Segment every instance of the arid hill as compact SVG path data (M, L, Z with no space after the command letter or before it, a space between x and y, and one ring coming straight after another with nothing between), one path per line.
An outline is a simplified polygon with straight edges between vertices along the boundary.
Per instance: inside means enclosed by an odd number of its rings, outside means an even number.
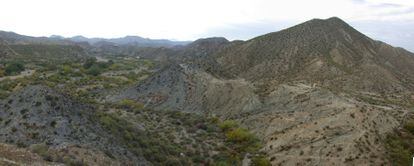
M338 18L334 17L326 20L315 19L281 31L260 36L245 42L241 42L222 51L216 55L217 61L225 68L240 77L261 85L259 90L264 92L264 95L273 90L276 85L283 83L294 81L306 81L310 84L314 83L320 86L336 89L340 89L340 91L351 90L358 90L385 94L390 93L403 93L408 90L413 91L414 61L413 54L401 48L395 48L382 42L373 40L359 32Z
M0 109L0 164L26 164L31 162L46 165L62 164L73 165L246 165L256 163L279 165L387 165L411 162L410 152L414 152L412 144L414 136L414 54L367 37L337 17L326 19L314 19L284 30L267 34L245 41L232 41L219 37L200 39L186 45L164 40L154 41L137 37L130 37L111 40L78 38L70 40L61 37L39 38L20 35L8 32L0 32L0 78ZM32 71L30 75L21 75L21 71Z
M385 136L401 125L406 117L413 102L412 98L414 81L414 54L400 48L395 48L382 42L373 40L359 32L337 17L324 20L315 19L281 31L268 34L246 41L231 42L207 55L202 63L198 63L200 58L196 56L188 56L185 61L175 61L138 85L107 97L107 101L117 101L127 98L145 103L148 107L159 109L170 109L216 115L224 119L234 119L255 132L267 145L261 150L267 153L273 165L283 164L320 165L370 165L389 164L384 144ZM208 44L203 44L204 49L210 48Z

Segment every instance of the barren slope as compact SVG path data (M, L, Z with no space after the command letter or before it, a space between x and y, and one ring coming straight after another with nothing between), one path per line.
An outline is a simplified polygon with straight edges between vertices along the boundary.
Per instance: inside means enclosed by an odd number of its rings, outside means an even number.
M217 115L224 119L236 119L260 136L267 146L261 150L267 153L273 164L302 165L372 165L389 164L384 145L385 136L402 123L413 102L412 98L414 81L414 55L400 48L395 48L384 43L373 40L362 34L338 18L331 18L326 20L315 19L288 29L258 37L245 42L232 42L207 56L211 63L203 63L202 67L193 59L170 65L148 79L143 83L120 92L119 94L108 96L108 101L118 101L125 98L134 99L156 109L169 109ZM216 70L207 71L209 64Z

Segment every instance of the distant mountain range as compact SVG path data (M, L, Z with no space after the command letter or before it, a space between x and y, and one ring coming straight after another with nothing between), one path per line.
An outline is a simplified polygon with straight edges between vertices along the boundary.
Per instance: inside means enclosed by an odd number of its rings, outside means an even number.
M165 39L153 39L145 38L137 36L127 36L120 38L112 38L108 39L104 38L87 38L83 36L75 36L70 38L66 38L61 36L55 35L48 37L33 37L22 35L12 32L0 31L0 40L4 40L10 44L60 44L58 45L66 44L87 43L91 45L114 45L118 46L122 45L144 47L170 47L180 45L186 45L192 41L173 41Z
M152 47L156 46L161 47L159 46L169 47L179 45L185 45L191 42L189 41L174 41L163 39L154 39L144 38L137 36L127 36L120 38L112 38L108 39L104 38L88 38L81 36L73 36L75 37L68 38L66 39L76 42L87 42L92 45L103 43L111 43L119 45L124 45L143 46Z

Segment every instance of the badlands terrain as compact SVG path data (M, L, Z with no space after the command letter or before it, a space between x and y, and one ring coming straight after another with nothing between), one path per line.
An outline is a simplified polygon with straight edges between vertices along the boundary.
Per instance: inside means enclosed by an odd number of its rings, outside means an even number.
M397 48L364 35L337 17L326 19L314 19L280 31L267 34L245 41L232 41L219 37L200 39L193 42L182 41L154 40L133 36L115 39L87 38L81 36L65 38L59 36L47 37L33 37L0 31L0 165L409 165L414 151L414 118L412 114L414 106L414 54L402 48Z

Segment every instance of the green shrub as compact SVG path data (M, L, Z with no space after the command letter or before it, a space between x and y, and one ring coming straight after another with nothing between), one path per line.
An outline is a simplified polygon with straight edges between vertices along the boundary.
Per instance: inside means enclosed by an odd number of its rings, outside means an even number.
M181 164L179 159L176 159L168 158L164 163L163 165L168 166L172 166L183 165Z
M6 72L2 69L0 69L0 77L2 77L6 75Z
M97 59L95 58L88 58L83 65L83 68L86 69L86 73L92 75L96 76L100 74L106 69L110 67L113 63L113 61L107 62L97 62Z
M16 141L18 142L16 143L17 147L22 148L26 148L27 146L24 142L20 141Z
M93 65L93 66L87 69L86 73L90 75L97 76L103 72L102 68L101 68L97 65Z
M124 144L132 152L138 155L144 155L144 157L155 165L165 165L167 160L170 159L169 164L176 163L175 161L180 158L180 155L183 151L182 147L175 144L169 140L165 139L158 133L154 133L140 130L133 124L120 117L115 113L99 113L98 117L101 124L113 134L121 137L120 143Z
M404 126L404 128L410 132L412 134L414 134L414 121L411 121L407 122Z
M35 144L30 147L32 151L33 152L40 155L46 153L47 153L48 150L48 146L45 144Z
M56 127L57 122L56 121L52 121L50 124L51 127Z
M25 108L26 109L22 109L20 112L21 115L22 113L22 115L28 112L29 110Z
M204 161L204 158L202 156L198 155L194 155L192 158L192 161L196 163L200 163Z
M414 119L411 117L409 117L407 122L405 123L403 128L400 128L391 133L386 137L385 142L387 152L389 159L390 162L397 166L404 165L410 165L412 162L412 157L414 153Z
M116 120L113 116L111 116L108 114L102 114L104 115L100 116L100 121L103 125L105 127L110 130L114 132L117 131L118 127L117 124L118 126L117 122L117 118Z
M25 68L23 64L19 62L14 62L7 64L5 68L5 72L8 76L9 75L19 74L20 72L25 70Z
M73 72L73 70L71 66L67 65L63 65L61 69L62 70L61 73L62 74L66 75Z
M413 151L407 148L410 145L407 145L406 140L403 139L397 136L388 136L386 140L387 145L387 149L390 159L391 163L394 163L394 165L401 165L401 166L405 165L409 165L412 163L411 158L412 154L413 156Z
M245 129L241 128L237 128L232 130L226 133L226 138L227 136L228 140L235 142L239 142L239 143L243 142L247 142L252 140L253 138L254 140L254 136Z
M220 129L224 130L222 131L227 131L234 128L238 127L238 123L235 121L231 120L227 120L225 121L224 121L220 123L219 124Z
M88 58L83 65L83 68L87 69L91 68L95 63L96 65L97 59L94 57L90 58Z
M227 141L231 142L236 149L240 154L242 154L246 152L254 152L260 149L261 145L260 140L256 138L254 134L250 133L247 129L241 128L236 121L231 120L227 120L219 124L219 128L221 128L225 133L225 134Z
M38 101L38 102L35 103L35 106L38 107L42 105L42 103Z
M262 156L257 156L253 158L252 161L252 166L271 166L271 165L270 161L266 158Z
M65 163L69 166L86 166L86 164L81 160L75 160L73 159Z
M32 151L33 152L37 154L43 158L44 160L48 161L52 161L52 157L50 153L49 155L48 149L49 150L48 146L46 144L42 143L43 144L35 144L30 147Z
M133 100L128 99L124 99L120 101L118 105L121 107L125 108L130 109L140 110L144 108L144 105L141 103L137 102Z
M198 131L193 133L195 139L180 138L184 140L176 143L174 140L181 137L175 136L173 132L160 132L157 128L156 132L150 130L146 131L141 130L135 125L127 120L122 114L101 112L96 116L104 128L114 135L119 136L119 143L124 144L129 150L135 154L144 156L149 161L155 165L195 165L199 164L212 165L241 165L241 161L247 152L254 156L258 154L258 149L260 142L253 134L249 133L247 129L240 128L237 122L229 120L221 123L213 124L209 119L202 116L187 113L172 111L166 111L158 112L153 109L152 113L172 118L172 121L177 122L177 126L184 127L190 134L189 130L194 129ZM226 143L222 144L216 143L212 145L211 150L215 149L219 153L213 156L209 156L208 150L211 147L205 146L204 141L208 142L214 137L220 139L225 139ZM123 106L134 107L137 103L132 100L122 100L116 106ZM256 157L255 160L256 165L264 165L267 163L264 157L260 158ZM158 117L152 120L157 121L162 118ZM171 131L177 130L173 128ZM190 147L185 145L193 145ZM183 153L185 156L183 159Z

